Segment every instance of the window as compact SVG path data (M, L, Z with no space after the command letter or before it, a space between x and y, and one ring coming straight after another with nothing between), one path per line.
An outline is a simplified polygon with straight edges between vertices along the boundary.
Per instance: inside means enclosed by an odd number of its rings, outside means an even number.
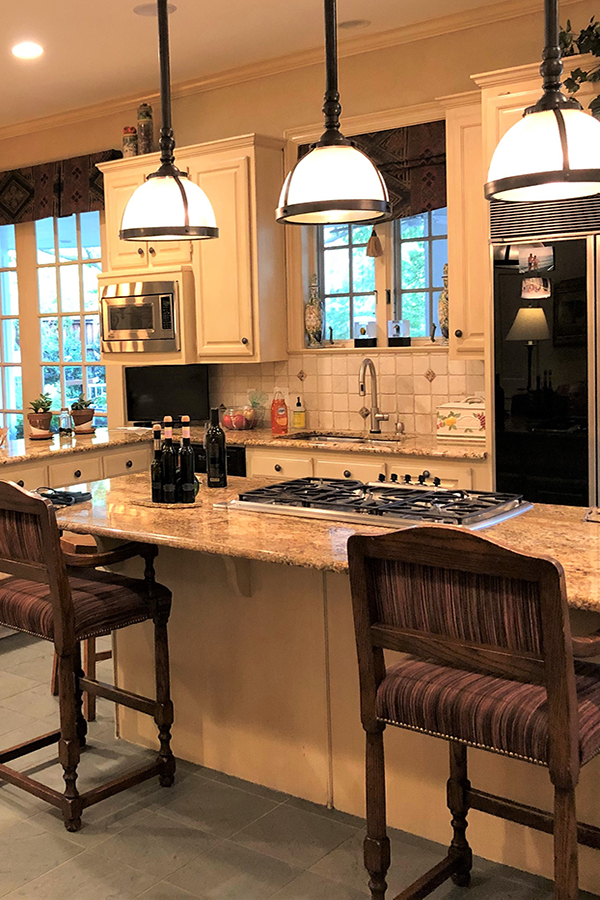
M37 221L35 225L37 264L39 337L42 374L42 390L51 395L54 409L70 405L82 392L94 401L97 410L106 411L106 388L105 367L100 364L100 333L97 276L101 269L100 219L97 211L53 219L49 218Z
M438 313L438 299L443 286L443 269L448 260L447 231L447 207L394 221L394 229L396 318L409 320L411 337L429 337L433 323L439 328Z
M13 225L0 226L0 365L1 370L0 387L0 424L9 429L8 434L11 439L23 437L23 411L19 308L15 230Z
M324 336L328 337L331 329L334 340L349 340L355 336L355 330L376 319L375 260L366 256L366 247L373 227L369 225L328 225L317 228L317 250L319 282L323 289L324 307Z

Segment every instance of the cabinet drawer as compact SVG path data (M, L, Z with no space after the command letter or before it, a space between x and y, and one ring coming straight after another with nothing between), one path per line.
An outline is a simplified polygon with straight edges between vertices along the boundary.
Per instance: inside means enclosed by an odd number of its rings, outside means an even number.
M269 476L288 479L308 477L312 475L312 458L296 455L283 456L278 454L258 455L253 454L249 462L250 470L249 474L253 476Z
M110 478L125 474L146 471L149 467L150 463L149 458L149 450L146 448L137 448L127 451L112 452L105 455L103 461L104 477Z
M85 482L99 480L103 478L102 467L102 461L100 457L90 459L85 457L81 458L75 454L69 462L55 463L50 465L49 470L49 479L51 487L71 486L81 482Z
M471 490L473 485L473 473L471 468L467 466L458 466L454 467L442 464L438 465L435 460L410 460L388 463L388 480L396 480L400 483L405 483L405 476L410 474L412 482L417 483L419 475L425 473L427 482L431 483L433 478L437 477L441 479L441 486L448 489L454 489ZM396 478L392 479L393 474Z
M348 454L348 458L344 460L315 459L315 475L318 477L345 479L344 478L366 482L371 481L377 481L380 474L385 472L385 463L381 462L358 461L352 458L352 454Z
M25 466L17 466L7 465L2 467L0 478L4 481L11 481L26 489L31 491L48 484L48 467L43 465Z

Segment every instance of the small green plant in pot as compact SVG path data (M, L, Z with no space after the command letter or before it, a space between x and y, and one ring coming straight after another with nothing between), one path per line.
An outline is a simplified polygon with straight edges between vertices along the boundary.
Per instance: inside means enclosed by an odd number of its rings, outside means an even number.
M52 397L48 394L42 393L39 397L30 402L30 411L27 416L31 431L30 435L31 439L46 439L51 438L50 425L53 414L51 410L52 402Z
M86 398L82 392L77 399L71 405L71 414L75 428L75 433L90 433L93 431L92 422L95 414L94 401Z

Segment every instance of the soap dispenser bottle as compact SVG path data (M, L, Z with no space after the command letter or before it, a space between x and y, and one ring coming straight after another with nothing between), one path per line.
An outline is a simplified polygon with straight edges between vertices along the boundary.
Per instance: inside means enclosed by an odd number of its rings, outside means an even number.
M306 429L306 412L300 397L298 395L297 401L293 410L292 421L293 428L298 429Z

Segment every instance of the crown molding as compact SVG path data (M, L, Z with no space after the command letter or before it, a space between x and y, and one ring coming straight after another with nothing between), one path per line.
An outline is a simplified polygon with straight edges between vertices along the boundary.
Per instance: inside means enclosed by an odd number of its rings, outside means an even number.
M469 29L540 12L543 8L543 0L505 0L491 5L467 10L430 20L371 35L367 35L339 41L339 58L346 58ZM233 68L207 76L173 85L171 96L175 99L239 84L322 63L324 58L323 48L316 48ZM55 128L59 128L89 120L129 112L142 101L156 102L159 98L158 91L146 92L125 97L115 98L85 107L6 126L0 128L0 141ZM565 0L563 8L579 5L585 0Z
M480 88L502 87L528 81L535 78L540 78L540 62L483 73L474 74L470 77ZM591 54L576 54L562 59L565 72L570 72L571 69L582 66L588 69L598 64L598 58Z

